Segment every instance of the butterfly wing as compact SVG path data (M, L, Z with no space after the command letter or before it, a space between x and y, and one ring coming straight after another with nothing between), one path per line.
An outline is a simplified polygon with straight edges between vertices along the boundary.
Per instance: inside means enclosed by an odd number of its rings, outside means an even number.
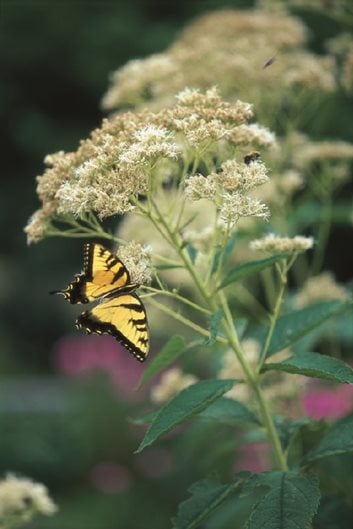
M87 303L110 294L126 286L131 286L130 276L128 271L120 259L119 259L103 246L96 243L87 243L84 247L84 261L83 272L75 277L74 281L70 283L65 290L52 292L63 294L65 298L72 304L81 303Z
M149 351L149 333L146 312L143 304L139 298L135 293L124 293L99 304L91 310L81 314L76 321L77 328L84 328L89 334L94 333L99 335L105 333L112 335L141 362L145 360Z

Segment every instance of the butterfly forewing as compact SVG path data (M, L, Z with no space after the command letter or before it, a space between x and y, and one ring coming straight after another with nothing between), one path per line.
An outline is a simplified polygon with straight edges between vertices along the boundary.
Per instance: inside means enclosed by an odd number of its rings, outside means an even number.
M89 301L99 298L111 293L116 290L131 284L129 273L122 261L101 245L97 244L86 244L84 251L84 272L79 277L82 284L82 290Z
M74 281L71 282L66 289L54 292L62 294L72 304L88 303L95 300L114 293L126 287L128 289L135 288L131 284L129 273L122 261L101 245L88 243L84 247L84 261L83 272L75 277Z
M149 335L146 311L141 301L135 293L126 293L110 299L98 305L91 310L85 312L79 316L76 322L78 328L84 327L88 333L92 333L101 334L106 333L112 335L140 361L144 361L149 351Z

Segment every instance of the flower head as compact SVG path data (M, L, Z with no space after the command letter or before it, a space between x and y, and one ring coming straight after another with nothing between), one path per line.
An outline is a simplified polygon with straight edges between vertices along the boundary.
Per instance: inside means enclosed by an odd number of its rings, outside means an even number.
M174 144L172 133L166 128L153 125L146 125L146 126L136 131L134 135L135 141L119 154L119 161L129 165L141 165L152 162L157 159L165 157L173 159L177 158L180 150L175 142Z
M253 250L259 250L268 253L277 253L298 252L302 252L308 250L312 248L314 244L314 240L312 237L298 236L300 235L291 238L289 237L282 237L274 234L270 234L261 239L253 240L250 244L250 248Z
M73 224L73 229L77 230L77 222L90 223L97 217L102 220L108 217L132 212L139 207L149 193L158 195L161 189L183 187L186 179L186 195L193 200L202 198L215 199L223 187L221 175L213 174L202 176L195 163L191 174L185 179L190 160L198 159L200 164L207 163L216 155L220 163L224 163L228 154L227 146L233 151L235 139L230 140L232 132L240 126L245 125L252 115L251 105L238 100L231 103L223 100L217 89L213 87L204 92L194 89L186 89L177 95L174 106L157 112L127 112L118 114L103 122L101 127L92 132L90 138L82 141L77 151L72 153L59 152L46 158L47 170L38 179L38 194L43 206L30 220L26 229L29 242L38 241L41 237L55 233L55 226L60 223ZM225 164L222 171L225 183L227 173L236 171L244 193L266 181L266 169L259 160L249 164L240 164L238 168ZM241 214L263 216L263 207L247 198L241 201L242 207L238 206L235 220ZM226 193L220 200L226 203L228 199ZM250 144L254 136L248 138ZM215 167L211 164L211 172Z
M134 241L133 241L119 248L119 256L122 260L128 269L133 283L139 285L150 284L152 280L151 261L150 263L151 248L140 244Z

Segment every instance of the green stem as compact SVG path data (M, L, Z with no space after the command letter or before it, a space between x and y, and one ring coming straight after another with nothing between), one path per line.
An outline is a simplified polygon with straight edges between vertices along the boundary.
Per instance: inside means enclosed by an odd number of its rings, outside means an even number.
M234 325L231 313L225 298L222 293L222 304L226 320L224 326L225 332L231 346L236 355L238 360L241 365L247 382L253 391L257 403L261 421L265 428L273 451L277 466L280 470L287 471L287 465L285 457L272 417L270 410L260 386L259 374L255 372L247 362L240 345Z
M277 321L279 317L280 312L287 283L287 276L286 272L287 268L286 263L283 268L278 268L280 282L280 286L274 308L270 317L270 323L264 344L261 352L259 361L258 366L258 373L260 373L261 369L266 358L275 327Z
M144 290L155 293L157 295L164 295L168 297L173 297L171 298L176 299L198 311L202 312L205 314L210 315L211 313L209 310L193 302L177 293L174 289L173 291L162 290L147 286L144 286Z
M186 326L192 329L203 336L209 338L209 331L191 321L175 311L156 301L156 300L152 298L148 301L157 308L170 316L176 320L182 323ZM224 345L228 343L224 338L217 336L216 341Z
M272 447L273 452L277 465L278 469L283 471L287 471L288 467L285 455L283 450L281 444L278 434L273 421L271 411L261 388L259 384L254 384L252 387L259 407L259 411L262 422L267 432L268 438Z
M46 232L46 237L57 237L55 236L70 238L102 238L110 240L115 240L114 236L105 232L96 232L91 230L83 231L71 231L69 230L63 231L51 229Z
M248 384L252 389L257 402L261 420L267 432L273 451L277 466L281 470L287 470L287 466L285 458L280 442L271 414L270 410L260 387L259 374L254 371L247 361L242 351L231 313L226 299L223 292L215 296L208 292L202 280L198 275L189 256L182 247L182 242L177 234L173 232L159 210L152 197L148 198L158 217L154 218L152 212L149 212L149 216L160 232L172 245L178 252L186 268L190 274L196 286L211 312L213 312L218 309L217 297L221 301L221 305L223 309L225 317L223 321L223 326L227 339L217 336L216 340L220 343L231 346L235 353L243 369L244 374ZM151 303L173 317L204 336L209 336L209 331L195 324L174 311L151 299Z

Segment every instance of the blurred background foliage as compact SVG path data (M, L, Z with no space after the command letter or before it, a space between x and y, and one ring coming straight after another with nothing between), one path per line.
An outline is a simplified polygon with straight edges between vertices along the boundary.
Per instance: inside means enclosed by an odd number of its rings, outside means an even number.
M62 288L81 267L82 242L74 239L50 239L27 248L23 229L29 217L38 206L34 177L43 171L43 159L46 154L60 150L75 150L79 141L98 125L104 115L100 108L100 101L108 85L109 74L129 60L162 51L172 43L185 23L207 11L222 8L250 8L253 2L230 0L180 0L176 3L157 0L102 1L36 0L3 0L1 5L2 107L2 185L0 213L2 243L0 261L1 346L0 423L0 472L13 471L43 481L49 487L61 511L52 519L35 520L35 528L136 529L144 527L165 528L190 483L210 470L212 461L226 473L234 446L228 448L220 442L225 431L218 429L216 433L205 424L198 423L178 440L169 437L160 449L151 449L138 456L132 454L142 435L142 430L126 421L137 405L128 392L116 391L116 384L102 373L82 379L67 380L61 377L54 346L62 335L77 336L73 326L75 310L48 296L49 289ZM353 142L352 99L342 93L334 93L325 112L313 126L316 139L331 137ZM333 270L339 282L352 279L353 262L351 228L337 225L331 235L325 266ZM323 13L300 11L296 12L310 29L310 49L320 54L324 51L323 41L346 29ZM131 364L139 374L141 369L131 358ZM207 461L203 456L206 439L208 454ZM188 461L188 474L180 462ZM173 459L167 448L173 444ZM209 442L217 433L217 443ZM133 398L142 400L144 393ZM197 443L189 442L197 436Z

